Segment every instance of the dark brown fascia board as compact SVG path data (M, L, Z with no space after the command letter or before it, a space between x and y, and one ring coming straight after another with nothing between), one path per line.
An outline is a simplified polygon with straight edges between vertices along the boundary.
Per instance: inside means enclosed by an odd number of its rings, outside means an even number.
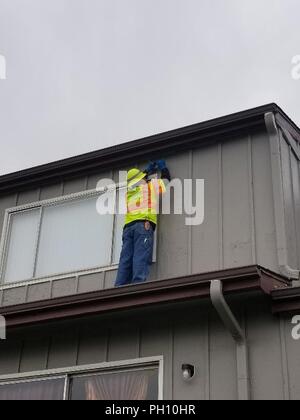
M71 319L119 311L146 307L152 305L174 303L210 298L210 281L216 279L222 280L225 294L259 291L270 296L272 290L290 288L290 281L258 266L245 267L226 270L151 282L125 287L110 289L65 297L1 308L0 314L6 317L7 327L16 327L28 325L34 325L46 322Z
M66 178L73 178L111 169L126 167L140 159L154 158L172 153L207 144L233 137L242 133L247 133L257 130L265 129L264 116L266 112L272 112L286 120L300 133L296 126L276 104L273 103L259 107L201 123L136 140L93 152L43 165L6 175L0 177L0 195L5 195L26 189L38 187L52 183L59 182Z
M292 288L289 288L285 290L275 290L271 293L272 299L272 310L273 314L283 314L288 313L289 315L294 314L300 315L300 287L296 287Z

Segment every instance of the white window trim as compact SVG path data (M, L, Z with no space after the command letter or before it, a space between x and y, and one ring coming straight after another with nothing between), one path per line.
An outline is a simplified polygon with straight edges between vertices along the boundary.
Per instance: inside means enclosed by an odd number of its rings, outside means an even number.
M76 375L98 373L107 373L111 371L118 371L118 369L123 370L127 368L130 370L134 370L135 368L143 370L152 367L158 367L158 400L163 400L164 358L163 356L156 356L154 357L150 357L127 360L112 362L106 362L98 364L85 365L59 369L55 369L22 373L11 375L4 375L0 376L0 386L22 383L28 383L41 380L58 379L65 378L65 383L64 400L66 400L68 396L68 387L70 376Z
M118 264L114 264L69 272L59 273L52 275L27 279L21 281L4 284L5 269L7 258L9 237L10 233L10 218L13 213L21 213L33 209L62 204L62 203L76 201L82 199L95 197L108 190L103 188L101 189L94 189L68 195L50 199L34 202L27 204L6 209L5 214L0 245L0 290L14 288L14 287L40 283L56 280L77 277L83 275L115 270L118 268ZM117 185L117 189L124 188L124 184ZM115 222L113 225L113 233L112 237L114 238L115 230ZM37 252L38 244L37 242L35 252Z

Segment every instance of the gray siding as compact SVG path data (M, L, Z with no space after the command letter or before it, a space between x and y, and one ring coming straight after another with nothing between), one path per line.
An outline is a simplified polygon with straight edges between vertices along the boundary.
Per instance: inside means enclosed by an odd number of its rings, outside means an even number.
M237 399L237 377L235 344L207 300L187 305L186 304L135 311L83 320L25 329L9 332L8 340L0 342L0 375L14 373L65 367L162 355L164 359L164 399L197 399L202 400ZM270 313L269 301L265 298L257 295L250 295L245 302L242 297L231 298L229 302L245 328L248 340L250 353L251 398L258 400L263 399L280 400L289 399L296 400L300 399L300 341L294 341L291 336L291 318L275 318ZM182 363L190 363L196 366L196 374L193 380L187 383L182 380L181 367Z
M276 244L276 234L272 182L271 159L269 139L265 131L205 147L166 157L172 176L180 179L193 178L205 179L205 222L200 226L189 227L185 225L185 215L161 215L158 232L157 251L157 262L152 266L151 280L161 279L234 267L258 264L277 272L279 271ZM281 135L282 163L282 175L284 184L286 229L287 229L289 265L293 268L300 268L300 204L299 161ZM116 274L113 270L101 273L88 275L80 277L53 281L48 284L34 285L3 291L1 304L6 305L77 293L113 287ZM71 180L64 180L60 183L6 197L0 199L0 227L2 227L5 208L56 197L95 188L99 179L108 177L117 180L118 170L102 173L100 169L98 174ZM134 163L142 168L146 163Z
M285 207L285 212L287 236L288 248L288 262L291 267L299 267L300 261L300 186L299 182L300 178L300 162L290 146L286 141L281 130L280 134L281 142L282 170L283 184Z
M186 215L161 215L157 237L157 262L153 265L150 279L155 280L257 264L279 273L273 182L282 182L284 198L284 217L287 241L287 264L294 269L300 269L300 162L290 142L300 151L300 146L279 129L280 141L281 177L272 180L272 159L269 135L265 132L248 134L211 145L165 156L173 177L182 179L205 179L205 222L200 226L188 227L185 223ZM164 399L198 399L203 400L234 399L238 398L236 355L235 343L222 324L208 300L194 303L142 309L114 314L9 331L7 341L0 341L0 375L10 374L154 356L164 356ZM229 297L229 302L245 331L248 341L252 400L300 400L300 342L292 339L291 317L272 317L269 299L252 293L246 298L242 296ZM114 286L116 271L109 270L97 273L74 275L70 277L36 283L0 287L0 307L110 288ZM58 183L0 198L0 233L3 227L4 215L7 208L62 196L95 188L100 179L111 178L118 182L118 173L116 169L103 173L100 168L98 174L88 175L78 179L63 179ZM185 362L196 366L196 377L188 384L182 380L181 366ZM123 171L133 166L143 169L147 162L131 162Z
M9 208L16 206L17 202L17 194L12 195L7 197L0 197L0 231L2 234L3 225L5 214L6 209Z
M189 260L189 251L191 248L189 230L191 229L185 225L185 215L161 215L160 224L158 231L158 241L157 278L161 279L184 275L190 273ZM168 163L172 176L181 180L191 178L191 169L190 153L186 153L174 156L168 158Z
M265 138L265 134L261 133L252 138L252 171L253 193L253 199L252 204L254 209L253 222L255 227L253 235L253 252L259 265L264 266L278 272L278 262L276 246L276 236L272 180L271 161L269 141Z

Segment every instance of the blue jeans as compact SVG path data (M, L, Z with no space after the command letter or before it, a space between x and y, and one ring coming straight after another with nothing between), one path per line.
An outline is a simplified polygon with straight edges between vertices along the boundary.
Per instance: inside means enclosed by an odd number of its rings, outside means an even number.
M120 258L118 274L115 284L116 287L136 283L145 282L150 272L150 267L152 263L154 235L153 227L150 225L149 231L145 227L145 222L142 221L125 228L123 234L123 244Z

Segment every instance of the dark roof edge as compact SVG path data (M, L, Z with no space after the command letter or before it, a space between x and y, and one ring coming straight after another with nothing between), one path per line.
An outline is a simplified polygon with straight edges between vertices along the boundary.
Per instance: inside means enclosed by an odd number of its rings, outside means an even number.
M300 134L300 130L274 102L266 105L200 123L151 136L92 152L5 175L0 177L0 195L7 194L23 189L33 188L41 185L58 182L67 177L71 178L94 172L126 166L141 158L154 157L163 153L171 153L175 151L183 150L188 146L192 147L201 144L205 144L243 132L264 127L264 113L273 112L280 116Z
M285 290L277 290L272 292L272 310L273 314L290 314L288 315L295 314L300 315L300 287L295 287L293 288L289 288Z
M7 327L18 327L28 325L34 325L46 322L64 320L119 311L146 307L152 305L174 303L210 298L210 282L216 278L223 282L223 289L225 294L259 291L269 296L273 290L290 288L290 282L281 276L257 266L249 266L189 276L145 283L126 287L109 289L64 297L0 308L0 314L6 317Z

